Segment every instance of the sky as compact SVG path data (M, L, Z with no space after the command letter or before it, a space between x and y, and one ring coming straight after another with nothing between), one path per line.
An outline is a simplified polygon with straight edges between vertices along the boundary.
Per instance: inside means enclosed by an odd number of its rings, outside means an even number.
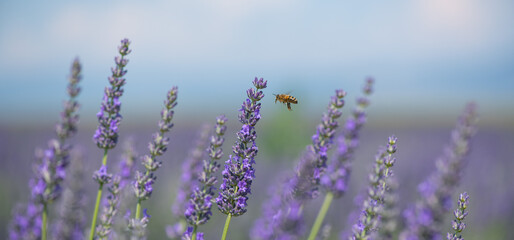
M300 101L296 111L320 114L335 89L342 88L348 92L348 103L358 96L365 77L373 76L376 80L372 111L392 117L396 115L447 116L454 120L467 101L477 101L482 117L496 123L511 123L514 110L514 2L507 0L489 0L349 1L238 0L200 1L5 1L0 2L0 124L33 123L47 119L56 120L65 96L65 86L72 60L78 56L83 65L82 93L79 98L86 121L94 121L110 71L119 41L127 36L132 42L122 109L128 116L140 117L160 110L167 90L176 84L179 88L179 110L192 116L237 110L253 77L262 77L269 81L266 91L270 111L283 111L286 107L273 104L272 93L290 93Z

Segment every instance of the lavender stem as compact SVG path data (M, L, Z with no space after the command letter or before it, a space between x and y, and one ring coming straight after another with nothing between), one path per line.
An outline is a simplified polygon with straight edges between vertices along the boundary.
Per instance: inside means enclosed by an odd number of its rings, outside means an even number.
M93 216L89 238L91 240L93 240L93 238L95 234L96 222L101 199L103 186L103 182L100 182L99 185L99 189L98 189L96 201ZM105 149L104 151L104 155L102 159L102 166L106 166L107 160L107 155L108 149Z
M309 235L308 240L315 240L324 219L329 208L334 197L333 193L331 192L327 192L324 201L316 219Z
M227 216L225 224L223 231L222 238L222 240L225 240L227 235L228 230L230 223L232 215L229 213Z

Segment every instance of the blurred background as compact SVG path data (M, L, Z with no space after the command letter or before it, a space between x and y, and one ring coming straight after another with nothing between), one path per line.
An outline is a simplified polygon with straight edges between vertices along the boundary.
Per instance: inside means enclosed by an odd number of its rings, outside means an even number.
M389 134L396 134L400 140L396 174L400 178L401 208L417 198L416 185L435 169L434 161L450 138L450 131L467 101L477 102L480 116L479 128L459 190L470 193L470 215L464 235L467 239L507 239L507 229L514 221L514 190L512 172L514 168L514 45L514 2L506 0L479 1L475 0L437 0L377 2L307 1L237 1L222 0L218 1L98 1L78 2L0 1L0 162L0 238L6 238L6 227L14 205L28 200L28 180L31 174L34 148L44 147L53 134L53 128L66 97L65 86L72 60L78 56L83 66L79 133L72 141L85 152L87 177L99 166L102 153L91 141L101 100L120 40L126 37L132 41L121 113L123 117L119 142L132 137L139 153L144 154L156 126L166 91L174 85L179 86L179 96L169 150L162 158L164 162L151 201L147 203L151 216L150 239L163 239L165 224L172 224L170 208L174 198L181 165L204 123L213 124L217 115L224 114L230 119L224 156L229 154L238 127L237 112L254 77L263 77L268 83L262 108L262 119L258 127L259 156L257 160L257 177L249 211L231 224L231 239L244 239L266 196L266 189L281 171L294 168L295 160L308 143L333 91L340 88L348 92L343 118L349 115L366 77L373 76L376 82L361 139L362 143L356 155L350 190L346 196L333 204L327 220L333 222L332 238L336 238L340 230L347 228L346 217L354 208L354 198L366 182L366 176L378 145L384 144ZM225 217L215 210L213 219L204 227L207 239L219 238ZM273 93L289 93L300 100L291 113L281 104L274 104ZM311 225L320 205L317 200L306 207L307 225ZM117 147L108 158L115 165L121 150ZM96 188L96 182L85 181L88 188Z

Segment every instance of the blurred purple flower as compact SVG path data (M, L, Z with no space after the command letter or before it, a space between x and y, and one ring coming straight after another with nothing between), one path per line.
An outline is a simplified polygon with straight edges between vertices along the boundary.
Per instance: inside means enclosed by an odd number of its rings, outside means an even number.
M451 196L455 189L459 183L463 168L466 162L465 160L470 148L470 141L476 131L476 124L477 120L476 111L476 105L473 103L469 103L458 120L455 128L451 134L451 142L444 150L443 156L437 159L436 164L436 171L431 174L426 180L419 185L418 189L421 197L414 206L409 207L404 213L407 227L400 235L400 239L410 239L416 237L420 239L432 239L441 238L442 225L444 220L444 215L451 210Z
M68 80L67 91L69 98L64 104L64 109L61 115L60 122L57 123L55 128L57 139L53 139L48 142L48 148L44 151L36 151L36 164L34 173L35 177L28 182L31 188L31 197L25 213L19 212L15 213L14 220L10 225L9 230L14 240L18 236L25 239L39 238L41 233L41 223L42 211L46 211L46 207L60 197L62 189L61 184L65 177L65 169L69 163L69 153L71 146L65 141L76 133L79 117L77 112L80 106L76 100L76 98L80 92L80 88L78 85L81 79L81 66L79 60L75 59L71 68L71 74Z
M86 195L84 183L84 175L83 158L81 154L77 154L73 159L70 165L70 174L68 188L64 189L62 201L59 207L59 217L57 218L57 222L54 227L53 235L52 239L60 240L75 239L79 240L84 238L84 234L83 230L86 228L85 224L86 216L84 210L86 203Z
M341 197L347 190L351 169L351 161L353 157L353 153L357 147L359 142L359 131L366 121L366 116L365 109L369 104L367 97L372 91L372 86L374 82L373 78L368 78L363 89L365 96L358 99L357 102L357 107L353 110L353 114L346 121L341 135L337 140L338 144L335 156L329 163L326 174L321 177L321 185L328 191L333 193L335 198Z

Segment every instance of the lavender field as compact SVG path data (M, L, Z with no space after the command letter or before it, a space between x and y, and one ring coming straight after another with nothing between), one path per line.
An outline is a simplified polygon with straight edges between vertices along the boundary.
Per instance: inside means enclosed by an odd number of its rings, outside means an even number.
M514 94L513 46L514 32L506 23L514 21L513 3L506 1L432 1L381 3L328 3L251 1L183 2L174 1L48 4L44 3L0 2L0 162L0 239L253 239L311 239L514 239L510 226L514 223Z

